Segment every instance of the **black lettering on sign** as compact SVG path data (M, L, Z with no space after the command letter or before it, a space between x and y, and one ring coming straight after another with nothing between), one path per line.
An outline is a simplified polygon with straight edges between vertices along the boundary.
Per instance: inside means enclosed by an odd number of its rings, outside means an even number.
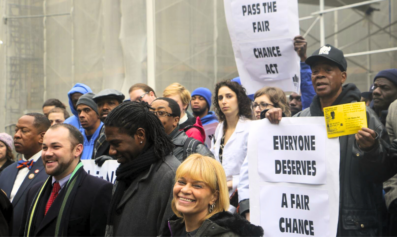
M285 193L283 193L282 196L282 202L281 207L283 208L285 208L283 207L288 208L287 198Z
M260 3L256 3L256 4L247 5L243 5L242 8L243 17L244 16L257 15L261 14L261 12Z
M277 57L281 57L282 55L279 46L272 46L272 47L254 48L253 51L255 57L258 58L262 58Z
M277 64L271 64L267 65L266 63L265 67L266 69L266 73L269 74L278 74Z
M275 174L299 175L316 176L316 161L304 160L275 160Z
M316 150L315 141L315 136L311 135L303 136L302 135L298 136L294 135L293 136L287 135L289 136L278 136L277 142L278 148L277 150L299 150L304 151L302 150L314 151ZM270 66L269 68L267 64L266 66L266 70L268 71L268 67L270 74ZM277 136L274 136L273 138L274 142L275 140ZM277 63L276 65L276 70L277 68Z
M265 32L270 31L269 25L269 21L261 21L257 22L254 22L252 23L253 27L253 31L254 33Z
M294 233L314 236L314 222L310 220L297 219L293 218L285 218L283 217L279 219L279 228L280 232L285 233Z
M262 5L264 9L264 13L270 13L277 12L277 7L276 3L278 2L274 1L272 2L266 2L262 3Z

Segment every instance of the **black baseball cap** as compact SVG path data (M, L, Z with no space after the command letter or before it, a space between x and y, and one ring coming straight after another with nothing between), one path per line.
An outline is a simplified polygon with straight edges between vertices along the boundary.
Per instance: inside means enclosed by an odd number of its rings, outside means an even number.
M306 59L305 63L311 66L314 65L319 58L325 58L337 64L340 70L342 71L346 71L347 69L347 62L342 51L336 48L329 44L326 44L326 45L315 51L311 56Z

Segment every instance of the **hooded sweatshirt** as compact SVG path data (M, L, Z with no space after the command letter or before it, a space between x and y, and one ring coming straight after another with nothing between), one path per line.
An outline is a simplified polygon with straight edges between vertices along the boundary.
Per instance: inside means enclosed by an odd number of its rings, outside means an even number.
M74 109L71 97L72 94L76 93L80 93L84 95L84 94L92 92L91 88L88 86L84 84L80 83L76 83L72 89L68 92L69 104L71 111L71 112L75 115L70 117L64 121L65 124L69 124L74 126L78 129L84 134L84 128L82 128L81 124L80 124L77 111Z
M211 124L217 122L218 122L218 120L217 116L216 116L214 111L209 111L207 115L201 118L201 121L203 125L206 125Z

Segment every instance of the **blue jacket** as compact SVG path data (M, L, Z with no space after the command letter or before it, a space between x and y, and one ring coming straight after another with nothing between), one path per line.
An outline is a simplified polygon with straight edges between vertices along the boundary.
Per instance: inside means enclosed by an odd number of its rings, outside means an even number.
M312 72L310 67L307 63L301 62L301 94L302 110L306 109L306 108L310 107L311 104L314 96L316 95L312 84L311 77Z
M93 159L92 158L93 151L94 149L95 143L99 135L103 125L103 124L101 121L100 125L92 136L90 140L88 141L87 137L84 131L83 133L84 141L83 147L84 146L83 152L81 156L81 160Z
M201 119L202 124L204 125L211 124L217 122L218 122L218 118L216 116L214 111L209 111L207 115L202 118Z
M71 95L75 93L79 93L84 94L92 92L91 88L88 86L84 84L80 83L76 83L72 89L68 92L69 104L71 111L74 115L73 117L73 115L64 121L65 124L69 124L74 126L77 128L84 134L84 130L81 126L79 120L77 111L74 109L71 97Z

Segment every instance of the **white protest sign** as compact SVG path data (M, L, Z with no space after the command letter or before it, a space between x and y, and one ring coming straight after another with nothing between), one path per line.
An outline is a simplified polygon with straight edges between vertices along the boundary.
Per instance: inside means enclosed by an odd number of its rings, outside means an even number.
M116 171L119 165L119 163L115 160L109 160L105 161L101 168L99 166L95 164L95 160L82 160L83 166L86 172L91 175L105 180L109 182L114 183L116 179Z
M209 149L210 147L211 149L211 141L214 136L216 129L219 123L218 122L214 122L214 123L203 125L203 127L205 131L206 136L205 143Z
M328 139L326 133L326 125L323 117L304 117L300 118L283 118L279 125L272 125L267 119L255 121L251 127L248 143L249 181L250 189L250 216L252 224L261 225L264 230L265 236L336 236L339 211L339 168L340 156L339 139ZM309 173L309 164L310 160L310 176Z
M269 1L247 0L224 0L226 19L232 43L239 75L242 83L246 89L248 94L253 94L259 89L265 86L273 86L278 87L285 91L292 91L299 92L300 86L300 67L299 58L293 47L293 38L299 34L298 4L296 0L283 0Z

